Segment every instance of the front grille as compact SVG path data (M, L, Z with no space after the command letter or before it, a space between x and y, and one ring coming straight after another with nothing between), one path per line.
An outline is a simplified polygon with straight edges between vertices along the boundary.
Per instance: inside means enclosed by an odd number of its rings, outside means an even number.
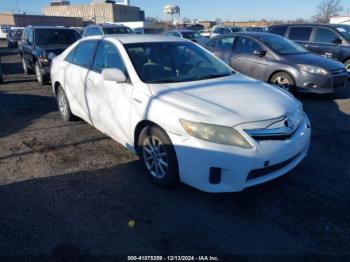
M291 163L301 155L301 153L298 153L298 154L287 160L283 162L270 166L265 167L263 168L252 170L249 174L247 180L250 180L258 178L264 176L268 175L282 169L287 166Z

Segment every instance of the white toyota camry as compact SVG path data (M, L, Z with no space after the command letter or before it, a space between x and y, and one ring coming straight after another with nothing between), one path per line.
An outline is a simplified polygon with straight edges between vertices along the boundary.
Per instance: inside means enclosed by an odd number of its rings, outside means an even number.
M299 164L306 155L309 147L311 131L310 124L300 102L287 92L235 72L214 56L196 44L183 39L158 36L134 35L105 36L89 37L79 41L53 60L51 71L52 87L57 98L59 110L64 120L71 120L75 114L137 154L145 167L145 173L153 182L162 186L171 186L180 181L206 192L233 192L274 179L286 173Z

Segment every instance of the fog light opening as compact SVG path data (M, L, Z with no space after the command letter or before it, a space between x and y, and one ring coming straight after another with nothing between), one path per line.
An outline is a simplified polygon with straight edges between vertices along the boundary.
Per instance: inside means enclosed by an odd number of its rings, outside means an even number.
M212 184L219 184L221 181L221 177L222 169L220 168L212 167L210 168L209 177L209 182Z

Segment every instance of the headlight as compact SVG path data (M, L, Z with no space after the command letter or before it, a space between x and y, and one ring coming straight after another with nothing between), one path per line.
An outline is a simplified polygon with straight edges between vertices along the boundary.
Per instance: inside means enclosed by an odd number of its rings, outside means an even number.
M323 75L323 76L328 74L328 72L322 68L316 66L306 65L300 64L299 66L303 71L313 74L319 75Z
M216 125L200 123L181 119L180 122L188 134L190 135L209 142L220 144L236 146L243 148L253 148L248 142L238 131L231 127L220 126Z

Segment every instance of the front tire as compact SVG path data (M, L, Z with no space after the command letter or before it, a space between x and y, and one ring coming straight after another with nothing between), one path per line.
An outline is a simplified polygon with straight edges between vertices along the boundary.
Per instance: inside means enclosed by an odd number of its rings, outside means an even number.
M57 90L57 96L56 96L58 108L61 116L65 121L72 121L74 118L74 116L71 111L70 107L69 102L63 89L60 85Z
M292 76L291 77L288 73L282 72L278 72L272 76L269 82L272 84L277 86L290 92L291 93L296 93L296 85L295 81Z
M347 71L350 77L350 59L347 60L347 62L346 60L344 64Z
M49 81L48 82L48 77L43 75L41 69L41 68L38 62L36 62L35 65L35 70L37 78L37 80L42 86L47 85Z
M138 145L140 160L142 163L146 172L147 176L151 182L162 187L168 188L177 185L179 181L178 164L176 155L175 150L170 139L164 131L160 127L154 126L146 126L141 132L138 141Z

